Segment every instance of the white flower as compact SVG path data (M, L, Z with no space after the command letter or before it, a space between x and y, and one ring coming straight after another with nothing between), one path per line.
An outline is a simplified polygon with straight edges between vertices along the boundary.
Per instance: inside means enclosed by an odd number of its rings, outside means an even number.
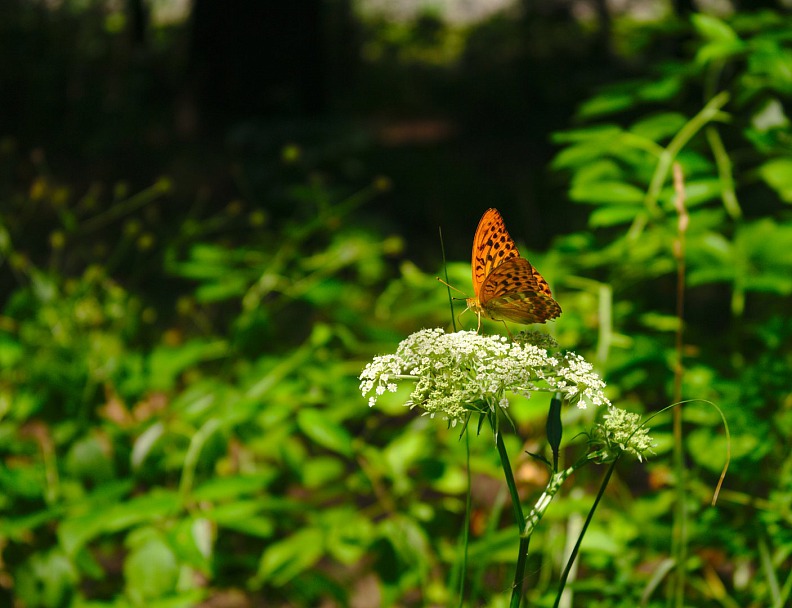
M602 420L595 429L595 437L599 438L609 449L631 453L641 461L644 455L654 453L652 449L656 445L648 433L648 429L640 425L640 416L615 407L609 407Z
M396 353L377 357L365 367L360 376L360 390L365 397L374 389L375 395L368 400L371 407L385 391L396 391L396 381L407 379L417 381L407 405L420 407L433 417L437 414L454 424L464 418L469 411L494 411L496 407L508 408L507 392L528 396L535 391L562 392L566 399L584 409L588 403L611 406L603 391L605 384L582 357L570 352L560 356L549 356L546 349L527 343L508 342L505 337L480 335L473 331L463 331L447 334L442 328L420 330L399 343Z

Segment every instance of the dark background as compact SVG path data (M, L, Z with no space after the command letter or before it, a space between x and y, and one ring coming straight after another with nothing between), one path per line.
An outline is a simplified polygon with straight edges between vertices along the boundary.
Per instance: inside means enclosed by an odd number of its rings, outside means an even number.
M604 82L641 73L654 56L651 45L627 56L616 51L611 16L604 2L517 2L512 8L463 25L451 23L439 12L419 11L394 25L386 19L356 14L349 0L279 2L195 0L183 21L166 25L152 23L151 7L141 0L130 0L115 12L102 3L62 3L56 8L21 0L7 0L0 9L0 97L3 101L0 130L21 157L45 158L48 172L73 184L128 182L133 189L146 186L162 174L173 178L176 187L170 211L175 221L197 191L217 207L238 196L278 217L290 212L262 196L278 167L272 165L285 144L299 144L307 168L352 182L381 173L393 182L392 194L361 213L409 234L411 250L423 261L439 259L436 229L441 223L449 233L471 234L481 210L496 205L510 218L510 224L533 248L545 248L553 236L585 226L585 217L567 204L559 177L550 175L546 166L555 151L548 138L553 131L570 125L577 104ZM450 31L464 31L462 47L448 52ZM662 39L663 51L684 42L671 33ZM679 0L672 9L683 18L693 4ZM572 16L583 7L589 17L582 21Z

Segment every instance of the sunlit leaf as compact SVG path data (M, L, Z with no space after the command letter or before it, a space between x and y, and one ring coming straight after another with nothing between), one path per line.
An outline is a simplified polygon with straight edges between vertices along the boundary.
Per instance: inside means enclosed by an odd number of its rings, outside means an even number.
M634 105L635 99L633 95L624 94L620 95L612 93L608 93L588 99L579 106L577 114L581 118L593 118L615 113L628 109Z
M777 191L782 200L788 203L792 203L792 159L788 158L778 158L765 162L759 169L759 173L768 185Z
M674 112L668 112L666 113L656 114L640 120L636 122L631 126L630 131L635 134L653 141L658 142L671 137L677 133L686 123L687 119L684 115Z
M631 222L636 218L637 212L636 208L631 205L627 206L623 205L615 206L604 206L593 210L589 216L589 226L594 227L603 227L614 226Z
M703 13L696 13L691 16L691 22L698 33L707 40L722 43L732 43L740 40L737 33L728 25L723 21L711 15Z
M643 203L645 196L644 192L640 189L630 184L623 182L600 182L596 183L587 183L583 185L572 188L570 192L570 198L575 201L593 204L620 204L637 205Z

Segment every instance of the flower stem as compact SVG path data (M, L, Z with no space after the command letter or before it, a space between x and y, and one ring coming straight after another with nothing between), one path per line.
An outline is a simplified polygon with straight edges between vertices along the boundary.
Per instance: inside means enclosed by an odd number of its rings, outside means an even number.
M574 546L560 579L559 590L554 603L554 608L558 608L571 569L577 556L583 538L592 520L597 507L604 493L617 463L621 456L621 452L613 460L602 482L597 495ZM569 469L569 472L573 471L576 466Z
M515 519L520 536L520 540L517 559L512 587L512 593L510 603L510 608L519 608L523 595L523 584L525 577L525 571L527 563L527 555L531 536L523 534L523 524L524 518L519 496L507 452L500 432L496 431L495 436L497 448L511 498ZM492 420L493 428L497 428L496 421Z
M502 437L502 433L496 432L496 444L502 466L511 498L516 523L519 531L522 531L524 516L509 459Z

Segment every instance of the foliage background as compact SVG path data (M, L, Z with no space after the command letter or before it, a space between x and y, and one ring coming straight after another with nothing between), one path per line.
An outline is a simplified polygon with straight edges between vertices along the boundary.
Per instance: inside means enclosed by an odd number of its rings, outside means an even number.
M491 205L501 209L521 249L549 280L565 314L548 328L562 345L595 360L619 406L648 415L674 401L677 218L669 174L674 160L684 168L688 207L683 399L710 399L723 409L732 433L730 473L717 508L708 505L727 447L718 414L700 403L684 406L686 478L672 467L670 421L657 419L657 455L648 464L623 463L585 539L567 606L666 606L675 508L688 524L687 606L784 606L790 596L792 494L789 297L792 292L792 150L788 113L792 83L792 30L784 7L773 2L697 6L659 3L648 15L634 5L616 12L604 3L521 2L471 17L438 4L396 14L343 0L272 3L195 1L180 18L169 3L13 0L0 5L0 604L18 606L415 606L457 604L468 454L457 433L404 408L401 393L368 410L355 379L365 362L420 327L450 326L446 295L433 278L442 270L436 227L442 225L452 284L469 290L469 245L479 215ZM484 434L470 439L473 488L466 605L505 606L516 544L496 454ZM594 470L580 475L550 509L530 550L529 604L551 606L565 550L573 541L599 482ZM544 486L547 472L523 452L541 452L547 403L537 399L511 404L518 431L505 437L527 503ZM565 411L566 459L583 449L579 435L596 412Z

